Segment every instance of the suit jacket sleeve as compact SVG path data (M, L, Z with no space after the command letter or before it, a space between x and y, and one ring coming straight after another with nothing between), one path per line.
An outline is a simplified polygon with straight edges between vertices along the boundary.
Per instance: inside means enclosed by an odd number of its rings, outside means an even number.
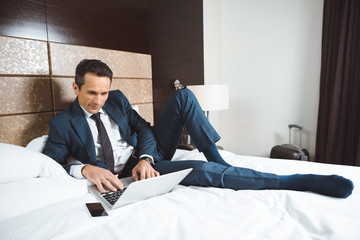
M44 147L43 152L45 154L55 160L64 167L67 172L70 173L70 169L71 165L66 164L66 158L69 154L69 150L67 144L67 143L63 135L63 132L59 127L54 120L55 119L51 119L49 123L49 126L50 130L48 139Z
M50 132L49 133L49 137L42 152L55 160L64 167L69 174L71 166L78 163L69 164L66 157L71 156L83 163L95 165L101 167L105 167L105 163L102 161L97 161L95 151L94 143L90 129L77 100L74 103L70 104L68 108L51 119L49 123Z

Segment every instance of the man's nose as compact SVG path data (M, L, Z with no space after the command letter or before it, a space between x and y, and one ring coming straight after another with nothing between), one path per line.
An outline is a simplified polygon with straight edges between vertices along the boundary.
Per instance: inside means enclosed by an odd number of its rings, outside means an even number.
M93 101L95 102L93 103L100 104L101 102L101 95L99 94L97 95L95 95Z

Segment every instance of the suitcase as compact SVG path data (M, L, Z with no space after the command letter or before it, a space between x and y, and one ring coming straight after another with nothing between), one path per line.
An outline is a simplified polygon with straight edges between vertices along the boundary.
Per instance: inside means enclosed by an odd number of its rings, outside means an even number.
M306 149L301 147L302 137L302 133L303 127L299 125L295 124L290 124L288 125L289 129L289 144L283 144L274 146L271 150L270 157L271 158L286 159L290 159L306 161L310 161L309 153ZM291 144L291 129L293 128L298 128L300 131L300 147L299 147L295 145Z

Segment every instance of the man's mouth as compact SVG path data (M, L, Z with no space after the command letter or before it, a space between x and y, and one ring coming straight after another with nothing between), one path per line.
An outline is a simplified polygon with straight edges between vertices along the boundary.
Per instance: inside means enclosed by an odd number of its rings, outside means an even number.
M90 108L95 110L96 109L100 108L99 107L99 105L90 105Z

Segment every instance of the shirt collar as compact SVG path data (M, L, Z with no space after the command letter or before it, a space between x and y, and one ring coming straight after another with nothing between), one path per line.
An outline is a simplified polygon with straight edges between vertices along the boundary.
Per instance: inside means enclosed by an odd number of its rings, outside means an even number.
M88 112L88 111L84 109L86 108L83 108L80 104L80 106L83 111L86 118L90 118L93 114ZM106 113L102 108L98 111L102 114L105 114L106 116Z

